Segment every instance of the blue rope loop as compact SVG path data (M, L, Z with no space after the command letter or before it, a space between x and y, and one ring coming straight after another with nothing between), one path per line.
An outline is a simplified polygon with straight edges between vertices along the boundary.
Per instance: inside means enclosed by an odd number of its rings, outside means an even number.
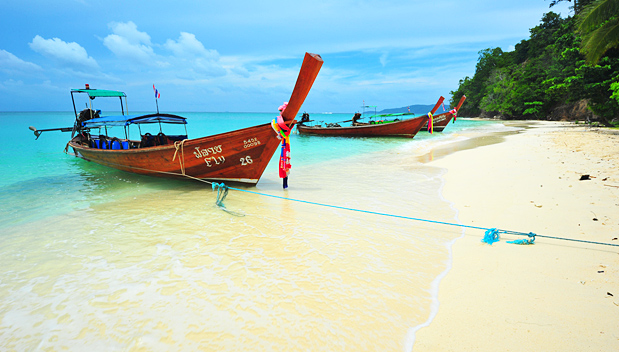
M486 231L482 241L490 245L491 245L496 242L499 242L500 238L499 239L499 234L501 231L496 228L491 228Z
M535 237L532 238L526 239L521 239L509 241L506 241L506 243L522 245L530 245L534 244Z
M537 235L533 232L529 232L528 234L517 232L508 231L500 230L496 228L491 228L486 231L484 236L482 242L492 245L492 244L500 241L500 233L508 233L518 235L525 235L529 237L528 239L519 239L510 241L506 241L506 243L522 245L530 245L534 244Z

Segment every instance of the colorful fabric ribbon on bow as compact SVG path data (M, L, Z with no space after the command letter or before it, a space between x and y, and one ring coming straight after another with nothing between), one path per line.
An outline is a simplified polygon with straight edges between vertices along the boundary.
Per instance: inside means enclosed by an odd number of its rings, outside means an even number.
M455 123L457 116L457 111L455 107L454 109L453 109L449 111L453 116L453 120Z
M433 114L430 112L427 114L429 118L428 125L428 132L432 134L433 132Z
M277 138L282 140L280 157L279 164L279 177L284 179L284 188L288 188L287 182L287 178L290 172L291 166L290 159L290 138L291 128L287 126L282 116L282 115L288 104L287 102L279 107L280 115L276 119L272 120L271 125L277 135Z

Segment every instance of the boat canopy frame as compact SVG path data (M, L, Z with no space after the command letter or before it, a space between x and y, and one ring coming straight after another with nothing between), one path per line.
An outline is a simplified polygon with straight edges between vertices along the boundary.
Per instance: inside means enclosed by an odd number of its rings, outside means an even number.
M123 127L126 139L129 139L129 125L137 125L140 135L142 135L141 125L146 124L159 124L159 131L162 132L162 124L168 124L183 125L185 130L185 139L187 136L187 123L186 118L177 115L161 113L153 113L155 114L139 115L105 116L81 122L81 128L88 130L96 128L100 129L105 128L105 135L108 135L107 127L121 126Z
M127 97L125 93L121 91L108 90L96 89L90 89L87 84L87 87L83 89L72 89L71 92L72 101L76 118L77 121L78 115L77 109L75 104L74 93L86 93L89 98L89 109L92 110L92 102L95 98L100 97L118 97L120 101L121 113L124 117L124 115L129 113L127 99ZM125 99L124 106L122 101L123 96Z
M363 107L362 105L363 111L363 113L361 118L365 118L367 117L371 122L373 118L374 119L382 119L392 117L412 116L416 116L416 114L410 112L398 113L381 114L377 114L376 110L377 106L371 105L364 105ZM374 114L375 115L365 116L366 111L365 108L374 108Z
M104 128L107 136L107 127L121 126L124 127L125 136L128 140L129 136L128 126L133 125L137 125L141 135L140 125L145 124L158 124L161 132L161 124L180 124L185 125L185 135L187 135L186 123L187 124L186 118L177 115L161 113L157 113L142 115L129 115L127 100L127 95L121 91L97 89L91 89L88 84L84 89L71 89L71 95L76 119L77 129L82 130L99 129ZM120 101L121 115L115 115L94 117L95 113L91 102L98 97L118 97ZM88 95L90 105L88 108L91 112L91 118L84 121L80 121L75 102L74 94L84 93ZM125 98L124 105L122 99Z
M133 124L151 124L155 123L180 124L186 125L187 123L186 118L177 115L160 113L153 113L155 114L139 115L104 116L84 121L82 123L82 127L89 128L99 128L109 126L122 126L126 127Z

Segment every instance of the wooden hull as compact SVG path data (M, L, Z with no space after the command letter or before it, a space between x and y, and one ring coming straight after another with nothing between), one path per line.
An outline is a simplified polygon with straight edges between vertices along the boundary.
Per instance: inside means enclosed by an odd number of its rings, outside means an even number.
M169 145L125 150L115 150L95 149L81 144L78 137L74 138L69 144L80 157L93 162L121 170L145 175L165 177L174 177L186 175L192 177L202 179L228 181L256 184L261 176L278 147L280 142L270 124L265 124L226 133L194 139L189 139Z
M454 117L454 115L451 111L447 112L436 115L433 116L433 131L438 132L442 132L449 123ZM456 111L458 111L466 99L465 94L460 98L459 102L455 108ZM428 126L427 122L423 128L427 130Z
M271 123L255 126L211 136L174 142L167 141L162 145L137 148L139 142L125 143L124 149L97 149L84 134L79 134L69 142L76 155L90 161L121 170L146 175L165 177L187 177L210 180L240 182L254 184L258 182L280 143ZM282 114L283 123L293 128L295 123L294 119L310 90L323 63L322 59L319 55L306 53L293 91L287 106Z
M356 126L342 127L321 127L300 125L296 126L300 134L305 134L322 135L326 136L369 137L383 137L388 136L413 138L418 133L421 128L428 120L427 115L400 121L381 124L372 124Z
M449 112L439 114L433 116L433 128L434 132L442 132L449 123L453 118L453 114ZM427 130L428 125L427 121L422 129Z

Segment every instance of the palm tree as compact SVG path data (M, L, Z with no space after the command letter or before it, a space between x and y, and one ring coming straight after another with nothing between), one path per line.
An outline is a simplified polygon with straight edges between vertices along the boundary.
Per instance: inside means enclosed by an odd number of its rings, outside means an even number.
M608 49L619 47L619 0L596 0L585 7L578 15L577 23L578 29L582 34L581 51L584 52L587 63L592 64L596 64Z

